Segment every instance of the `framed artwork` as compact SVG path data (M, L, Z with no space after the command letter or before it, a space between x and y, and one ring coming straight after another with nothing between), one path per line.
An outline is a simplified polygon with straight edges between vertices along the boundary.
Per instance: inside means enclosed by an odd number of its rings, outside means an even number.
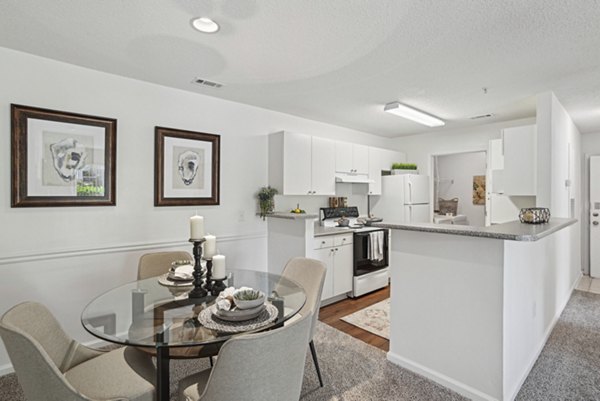
M11 150L12 168L11 207L93 206L114 206L116 187L116 119L106 118L11 104Z
M474 205L485 205L486 201L486 175L480 175L478 176L473 176L473 195L472 197Z
M220 200L220 135L204 133L161 127L155 127L155 206L217 205Z

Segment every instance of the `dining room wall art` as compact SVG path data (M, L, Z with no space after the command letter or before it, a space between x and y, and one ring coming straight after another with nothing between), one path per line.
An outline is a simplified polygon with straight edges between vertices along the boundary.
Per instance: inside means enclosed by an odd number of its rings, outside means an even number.
M220 201L220 135L160 127L155 127L155 206L217 205Z
M116 134L117 120L113 119L20 105L11 104L11 158L12 164L11 207L94 206L112 206L116 204Z

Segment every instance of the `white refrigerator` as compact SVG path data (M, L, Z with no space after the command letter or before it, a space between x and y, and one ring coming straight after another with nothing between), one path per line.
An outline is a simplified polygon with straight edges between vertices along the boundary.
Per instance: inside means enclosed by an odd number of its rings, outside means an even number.
M429 176L410 174L382 176L382 194L377 202L373 206L372 213L377 217L381 217L385 222L414 223L428 223L432 221L430 205L430 181Z

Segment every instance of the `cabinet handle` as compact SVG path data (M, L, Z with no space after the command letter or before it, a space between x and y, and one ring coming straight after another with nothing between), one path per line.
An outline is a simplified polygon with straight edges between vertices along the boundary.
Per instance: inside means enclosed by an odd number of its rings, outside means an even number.
M346 241L347 239L346 238L342 238L342 241Z
M338 251L338 248L335 248L335 251Z
M326 242L327 241L322 241L321 243L323 246Z

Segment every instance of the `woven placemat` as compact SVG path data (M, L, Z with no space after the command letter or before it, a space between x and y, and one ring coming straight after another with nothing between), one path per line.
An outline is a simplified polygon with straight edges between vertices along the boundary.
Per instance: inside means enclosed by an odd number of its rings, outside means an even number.
M193 286L193 281L177 281L169 280L168 277L168 273L166 273L158 277L158 281L160 285L171 287L188 287Z
M277 318L278 314L277 308L271 304L266 304L266 308L255 318L243 321L233 322L225 321L220 319L214 315L216 308L216 304L205 309L199 314L198 319L201 324L208 329L231 333L249 331L255 330L269 324Z

